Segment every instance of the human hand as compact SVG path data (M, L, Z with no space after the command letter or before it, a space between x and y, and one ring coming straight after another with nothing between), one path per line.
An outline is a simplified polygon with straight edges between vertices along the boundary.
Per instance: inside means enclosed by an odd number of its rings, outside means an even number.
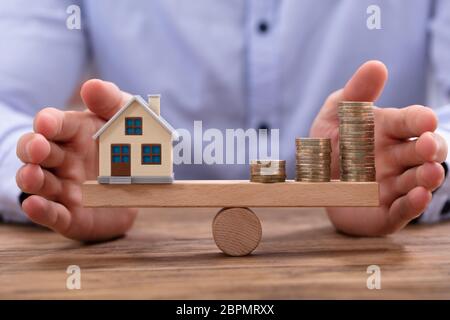
M98 241L111 239L124 234L132 225L137 214L137 209L88 209L82 207L81 186L84 181L97 178L98 155L97 144L92 138L96 131L124 105L131 96L119 90L117 86L109 82L94 79L88 81L82 86L80 94L88 110L84 111L69 111L65 112L52 108L45 108L37 114L34 120L34 132L23 135L19 140L17 147L17 155L26 164L18 170L16 176L17 184L24 193L34 194L21 203L24 211L32 221L47 227L69 238L84 241Z
M363 236L374 236L390 234L404 227L408 222L421 214L430 202L432 197L432 192L442 184L444 177L444 170L441 164L447 157L447 144L444 138L434 132L437 127L437 117L431 109L423 106L414 105L404 108L374 108L375 126L376 177L380 187L380 206L376 208L328 208L327 212L331 221L337 229L347 234ZM330 137L332 141L332 177L336 180L339 176L339 150L338 146L339 122L337 113L339 101L375 101L381 93L387 78L387 68L379 61L369 61L362 65L343 88L330 95L313 123L310 133L310 137Z

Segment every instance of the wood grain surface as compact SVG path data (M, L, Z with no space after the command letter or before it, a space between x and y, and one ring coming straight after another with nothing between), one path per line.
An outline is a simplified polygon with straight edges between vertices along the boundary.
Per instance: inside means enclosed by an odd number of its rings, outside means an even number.
M83 204L87 207L304 207L347 206L378 206L379 202L378 195L378 184L374 182L342 182L338 181L324 182L302 182L288 181L281 183L256 183L245 180L178 180L171 184L145 184L119 185L99 184L95 181L88 181L83 186Z
M213 237L218 248L226 254L232 256L244 256L249 254L254 251L260 242L262 234L262 227L259 219L255 213L248 208L224 208L218 212L213 221L212 226Z
M450 222L431 226L411 226L391 236L382 238L353 238L335 232L322 209L273 209L261 208L253 210L261 220L263 228L262 242L252 255L243 257L229 257L218 251L211 234L211 223L218 209L146 209L128 235L115 241L92 245L82 245L43 229L32 227L0 225L0 298L76 298L87 299L110 298L225 298L229 299L312 298L381 298L386 299L401 298L450 299ZM66 290L66 267L77 264L81 269L82 290ZM381 290L367 290L367 267L373 264L381 266Z

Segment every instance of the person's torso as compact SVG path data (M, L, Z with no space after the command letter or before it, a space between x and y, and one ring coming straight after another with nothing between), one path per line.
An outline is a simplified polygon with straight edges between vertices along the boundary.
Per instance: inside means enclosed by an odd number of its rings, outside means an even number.
M280 157L289 161L289 171L292 177L295 150L294 137L307 136L311 124L327 95L343 86L358 66L367 60L376 59L383 61L389 69L389 80L382 96L378 101L378 105L400 107L415 103L425 103L428 53L428 38L427 31L433 5L430 1L369 0L282 0L210 0L182 1L178 0L120 1L97 0L84 2L83 8L88 28L90 48L98 74L104 79L117 83L123 90L145 96L150 93L162 93L161 113L174 127L193 130L193 120L202 120L203 129L250 128L266 127L280 130ZM177 178L207 177L212 178L245 177L245 166L197 166L178 166L175 170ZM373 29L373 19L380 18L381 29ZM373 17L372 5L378 5L380 16Z

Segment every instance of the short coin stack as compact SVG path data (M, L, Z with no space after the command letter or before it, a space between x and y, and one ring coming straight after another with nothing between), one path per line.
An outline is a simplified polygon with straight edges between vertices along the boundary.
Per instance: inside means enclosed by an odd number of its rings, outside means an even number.
M375 127L373 109L373 103L369 102L358 102L344 101L339 103L339 134L340 156L340 177L341 181L353 181L357 182L368 181L375 181L376 177L374 145L374 131Z
M296 181L317 182L325 182L330 181L331 169L330 170L331 162L331 141L327 138L296 138Z
M286 179L286 164L285 160L252 160L250 163L250 181L255 182L265 183L284 182Z

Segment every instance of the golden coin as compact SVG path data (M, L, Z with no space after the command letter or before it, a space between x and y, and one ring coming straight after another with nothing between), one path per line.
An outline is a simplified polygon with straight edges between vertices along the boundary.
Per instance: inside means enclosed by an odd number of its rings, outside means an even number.
M367 101L349 101L343 100L345 101L339 101L338 104L340 106L373 106L373 102Z

